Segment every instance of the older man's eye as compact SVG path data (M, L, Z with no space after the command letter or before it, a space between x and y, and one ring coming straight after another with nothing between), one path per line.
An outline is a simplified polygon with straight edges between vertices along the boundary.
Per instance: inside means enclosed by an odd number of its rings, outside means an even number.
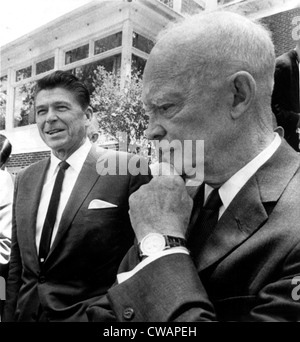
M164 111L166 111L170 108L174 106L173 104L165 104L159 107L159 108Z
M69 110L68 109L68 107L66 106L58 106L57 109L57 111L62 112Z

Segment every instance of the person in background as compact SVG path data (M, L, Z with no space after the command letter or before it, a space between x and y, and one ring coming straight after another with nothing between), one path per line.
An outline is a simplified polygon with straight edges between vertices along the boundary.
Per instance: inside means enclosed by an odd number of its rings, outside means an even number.
M149 181L149 176L139 173L134 176L129 172L120 172L119 165L125 165L125 170L132 157L147 169L147 161L127 154L113 151L109 152L117 162L113 172L103 173L97 162L108 152L91 143L87 137L87 129L93 116L88 89L79 79L70 73L58 70L37 81L34 101L37 124L41 138L52 151L51 157L38 162L21 171L16 178L16 188L14 203L11 258L7 286L7 295L2 321L30 322L67 321L80 322L87 321L86 307L105 294L115 280L117 270L120 262L133 242L134 236L128 213L128 197L143 184Z
M7 278L9 262L10 260L11 243L12 221L12 209L14 186L12 175L6 170L6 165L9 159L12 150L12 146L8 139L4 135L0 134L0 278L0 322L1 319L5 297L5 282Z
M275 80L273 93L272 96L272 109L277 121L278 125L284 129L284 137L289 144L298 152L300 152L300 106L300 89L299 84L300 80L299 76L300 68L299 70L300 52L300 40L299 38L295 48L283 54L276 59L276 66L274 80Z
M7 274L10 257L11 238L12 224L12 208L13 196L14 188L13 179L11 175L5 168L10 156L12 150L12 146L8 139L4 135L0 134L0 276L6 278Z
M181 152L187 141L204 141L204 181L192 201L183 178L188 174L189 158L192 154L193 165L197 169L197 149L182 157L182 176L175 167L174 175L158 175L134 193L129 199L131 220L137 242L122 261L117 275L118 283L109 289L107 297L88 308L87 313L91 321L155 322L238 321L300 321L299 285L300 275L300 157L274 130L271 106L271 97L274 83L275 53L270 33L261 25L241 15L224 11L215 11L190 17L166 30L158 39L148 58L143 77L143 100L149 119L148 138L169 143L176 141L172 150L162 150L162 161L175 160L177 151Z

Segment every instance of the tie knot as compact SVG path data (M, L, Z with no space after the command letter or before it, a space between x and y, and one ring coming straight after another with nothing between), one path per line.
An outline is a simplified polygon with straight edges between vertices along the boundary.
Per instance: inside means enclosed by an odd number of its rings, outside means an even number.
M210 194L204 206L204 208L211 210L216 210L220 208L222 204L222 201L220 197L218 189L214 189Z
M59 163L59 168L63 170L69 169L67 168L70 166L66 161L63 161Z

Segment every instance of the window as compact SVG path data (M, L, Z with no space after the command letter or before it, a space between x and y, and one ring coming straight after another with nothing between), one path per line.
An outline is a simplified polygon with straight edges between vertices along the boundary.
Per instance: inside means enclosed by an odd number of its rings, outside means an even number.
M140 72L141 76L142 75L146 64L146 60L133 54L132 57L132 70L135 71Z
M218 0L218 4L220 5L224 5L228 4L232 2L241 2L241 0Z
M65 64L69 64L74 62L88 57L89 53L89 44L87 44L82 46L71 50L65 53Z
M6 75L0 78L0 130L4 130L5 128L6 107L7 99L7 75Z
M4 130L5 128L6 109L7 97L7 93L5 89L4 91L0 91L0 130Z
M70 71L80 79L85 82L89 90L90 94L92 94L94 90L93 81L94 72L96 71L98 66L102 66L108 71L110 71L116 73L120 70L121 64L121 54L117 54L107 58L75 68L70 70Z
M173 0L161 0L159 1L170 7L171 8L173 8Z
M7 93L6 89L7 87L7 75L0 77L0 131L3 129L5 129L5 123L6 111Z
M140 50L149 54L151 51L154 45L154 42L149 39L145 38L144 36L140 35L135 32L133 32L133 43L132 41L133 47L134 47Z
M0 79L0 88L5 89L7 89L7 85L8 77L6 74L4 77L3 75Z
M99 54L112 49L118 47L122 45L122 32L119 32L115 34L109 36L95 41L94 50L94 55Z
M36 73L37 75L48 71L54 69L54 57L50 57L52 58L49 58L40 62L36 63Z
M24 126L35 123L35 116L33 102L33 94L35 82L30 82L15 88L15 92L14 113L14 127Z
M24 68L16 71L16 80L17 82L30 77L32 76L32 66L31 66Z

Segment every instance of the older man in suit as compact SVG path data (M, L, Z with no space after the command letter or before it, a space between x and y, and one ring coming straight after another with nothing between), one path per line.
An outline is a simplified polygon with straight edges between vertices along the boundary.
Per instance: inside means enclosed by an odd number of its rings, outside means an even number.
M276 117L278 125L283 127L284 131L284 136L288 143L298 152L300 152L300 138L298 130L300 127L300 101L299 72L300 50L300 39L295 48L283 54L276 59L275 80L274 88L272 96L272 109Z
M110 152L109 156L116 159L116 170L104 170L96 163L105 158L105 150L93 147L87 138L87 131L92 115L88 90L74 75L62 71L58 71L38 81L35 98L36 121L42 139L52 150L51 157L32 165L17 176L14 203L11 261L7 286L7 299L4 312L4 321L87 321L86 307L104 294L114 281L117 269L122 258L132 243L134 236L128 214L128 197L144 183L148 181L147 162L140 159L135 161L140 164L141 173L134 176L123 170L131 160L127 153ZM123 171L119 172L120 165Z
M135 322L140 321L300 321L299 281L300 276L300 157L273 129L271 103L275 62L274 47L268 31L263 27L240 15L222 11L197 15L175 25L161 35L148 60L144 74L143 98L149 118L148 136L152 139L170 142L177 140L183 147L186 140L204 140L204 181L194 199L194 209L181 176L157 176L130 196L130 217L138 241L123 261L118 274L118 283L108 291L107 302L99 302L88 309L89 319L96 321L106 319ZM174 159L178 142L172 151L162 150L162 160ZM183 158L183 176L189 162Z

